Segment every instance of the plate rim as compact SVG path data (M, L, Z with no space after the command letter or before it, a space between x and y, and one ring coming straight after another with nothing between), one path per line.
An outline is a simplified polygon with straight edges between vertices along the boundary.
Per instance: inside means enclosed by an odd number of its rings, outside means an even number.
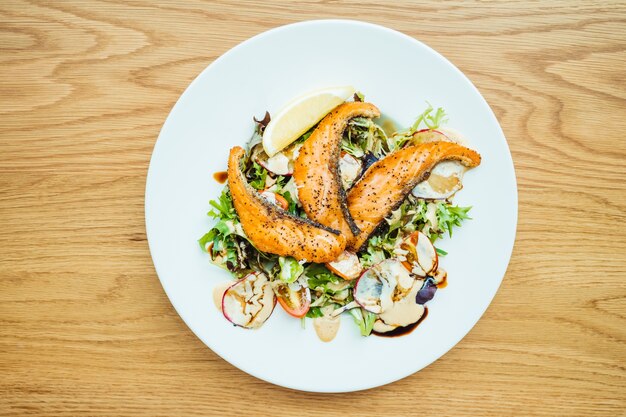
M160 130L153 147L147 172L144 196L144 220L148 245L154 269L161 285L167 297L177 314L191 332L208 348L232 366L256 378L284 388L307 392L330 393L355 392L380 387L408 377L429 366L434 362L445 355L465 338L483 316L492 303L501 286L510 266L510 262L516 242L518 221L519 201L516 171L508 141L498 120L488 103L478 89L468 77L448 59L425 43L411 36L397 30L377 24L359 20L347 19L313 19L277 26L259 33L242 41L228 50L212 61L194 78L180 95L170 110ZM225 354L218 348L210 346L194 329L181 314L176 302L170 297L165 284L159 273L151 237L152 233L149 218L149 195L154 183L151 179L154 175L155 155L161 137L166 126L185 97L206 73L243 47L248 47L263 38L294 27L323 25L326 24L358 26L386 32L404 39L434 55L460 76L478 97L483 107L483 111L487 111L496 123L497 128L505 143L507 161L512 169L512 177L514 189L513 195L512 232L512 242L506 254L506 266L496 288L488 302L468 327L456 341L422 365L415 367L407 367L407 371L402 374L389 377L381 377L376 384L364 383L351 389L318 389L304 388L296 383L287 384L279 381L272 377L262 376L253 370L243 369L226 359Z

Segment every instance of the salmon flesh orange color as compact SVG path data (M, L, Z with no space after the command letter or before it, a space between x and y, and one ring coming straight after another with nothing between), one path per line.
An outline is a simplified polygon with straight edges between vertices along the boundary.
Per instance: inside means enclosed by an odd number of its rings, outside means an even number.
M294 177L298 190L298 197L308 218L325 226L338 230L347 237L359 234L359 230L356 226L351 216L346 203L346 195L342 185L339 170L339 161L341 150L341 140L349 120L355 117L365 117L372 118L380 116L380 112L377 107L372 104L363 102L347 102L338 106L322 120L300 149L299 154L294 163Z
M350 189L347 199L349 209L352 217L360 230L360 234L348 236L348 249L356 252L361 249L371 234L391 211L397 208L416 185L425 179L430 171L437 163L448 160L457 160L467 167L471 168L480 164L481 158L477 152L463 146L451 142L440 141L409 146L394 152L370 166L357 183Z
M333 261L342 253L346 244L346 238L337 231L307 219L295 216L266 200L253 188L249 185L241 169L241 161L245 154L244 148L239 147L231 148L228 164L228 182L234 206L246 235L258 250L282 256L291 256L298 260L305 260L309 262L322 263Z

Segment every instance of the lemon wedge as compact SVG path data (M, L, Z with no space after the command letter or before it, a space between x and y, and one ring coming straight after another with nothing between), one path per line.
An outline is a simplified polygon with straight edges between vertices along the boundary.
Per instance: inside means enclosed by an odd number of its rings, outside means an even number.
M294 99L273 117L265 129L263 135L263 147L268 156L272 157L297 139L338 105L343 103L356 92L353 86L344 86L317 90Z

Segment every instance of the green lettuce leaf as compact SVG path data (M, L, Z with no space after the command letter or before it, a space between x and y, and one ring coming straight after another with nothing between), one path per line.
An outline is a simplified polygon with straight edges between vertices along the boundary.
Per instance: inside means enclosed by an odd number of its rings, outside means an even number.
M279 279L286 283L290 283L295 282L300 275L304 272L304 266L299 263L295 258L289 257L279 257L278 260L280 268L280 271L278 275Z
M376 319L376 315L361 308L355 308L348 311L352 315L355 322L359 327L362 336L369 336L373 328L374 323Z

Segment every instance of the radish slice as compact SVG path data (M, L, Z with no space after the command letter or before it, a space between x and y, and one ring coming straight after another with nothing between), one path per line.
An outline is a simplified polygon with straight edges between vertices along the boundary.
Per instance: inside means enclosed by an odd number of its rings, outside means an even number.
M357 303L366 310L375 313L380 313L381 309L380 304L380 300L383 285L373 267L364 272L358 280L355 286L353 293L354 298Z
M422 233L418 231L418 236L416 250L418 263L424 271L428 274L435 270L437 266L438 262L438 257L434 246L428 237Z
M280 175L285 176L292 175L293 171L293 161L283 152L278 153L270 158L264 151L261 144L256 144L251 151L251 158L268 171L276 175Z
M424 234L422 232L416 231L404 239L400 247L407 251L406 260L403 264L405 268L420 277L424 277L437 269L438 263L438 257L435 249L429 238Z
M225 291L222 300L222 311L226 319L235 325L246 328L258 328L268 319L272 312L276 303L276 298L269 281L264 273L255 272L248 275L231 286Z
M357 255L348 251L344 251L332 262L326 264L327 268L337 275L346 280L351 280L357 278L361 273L363 269L361 264Z
M391 307L399 295L402 296L411 288L414 281L407 270L403 267L401 262L395 259L386 259L365 271L358 280L353 291L353 296L356 302L366 310L375 313L382 313Z
M267 159L264 166L267 170L275 174L284 176L293 174L293 168L290 163L290 160L282 153L278 153L272 157ZM261 162L258 163L261 164Z
M413 134L413 140L416 144L429 142L442 141L449 141L449 139L443 132L433 129L423 129L418 131Z

